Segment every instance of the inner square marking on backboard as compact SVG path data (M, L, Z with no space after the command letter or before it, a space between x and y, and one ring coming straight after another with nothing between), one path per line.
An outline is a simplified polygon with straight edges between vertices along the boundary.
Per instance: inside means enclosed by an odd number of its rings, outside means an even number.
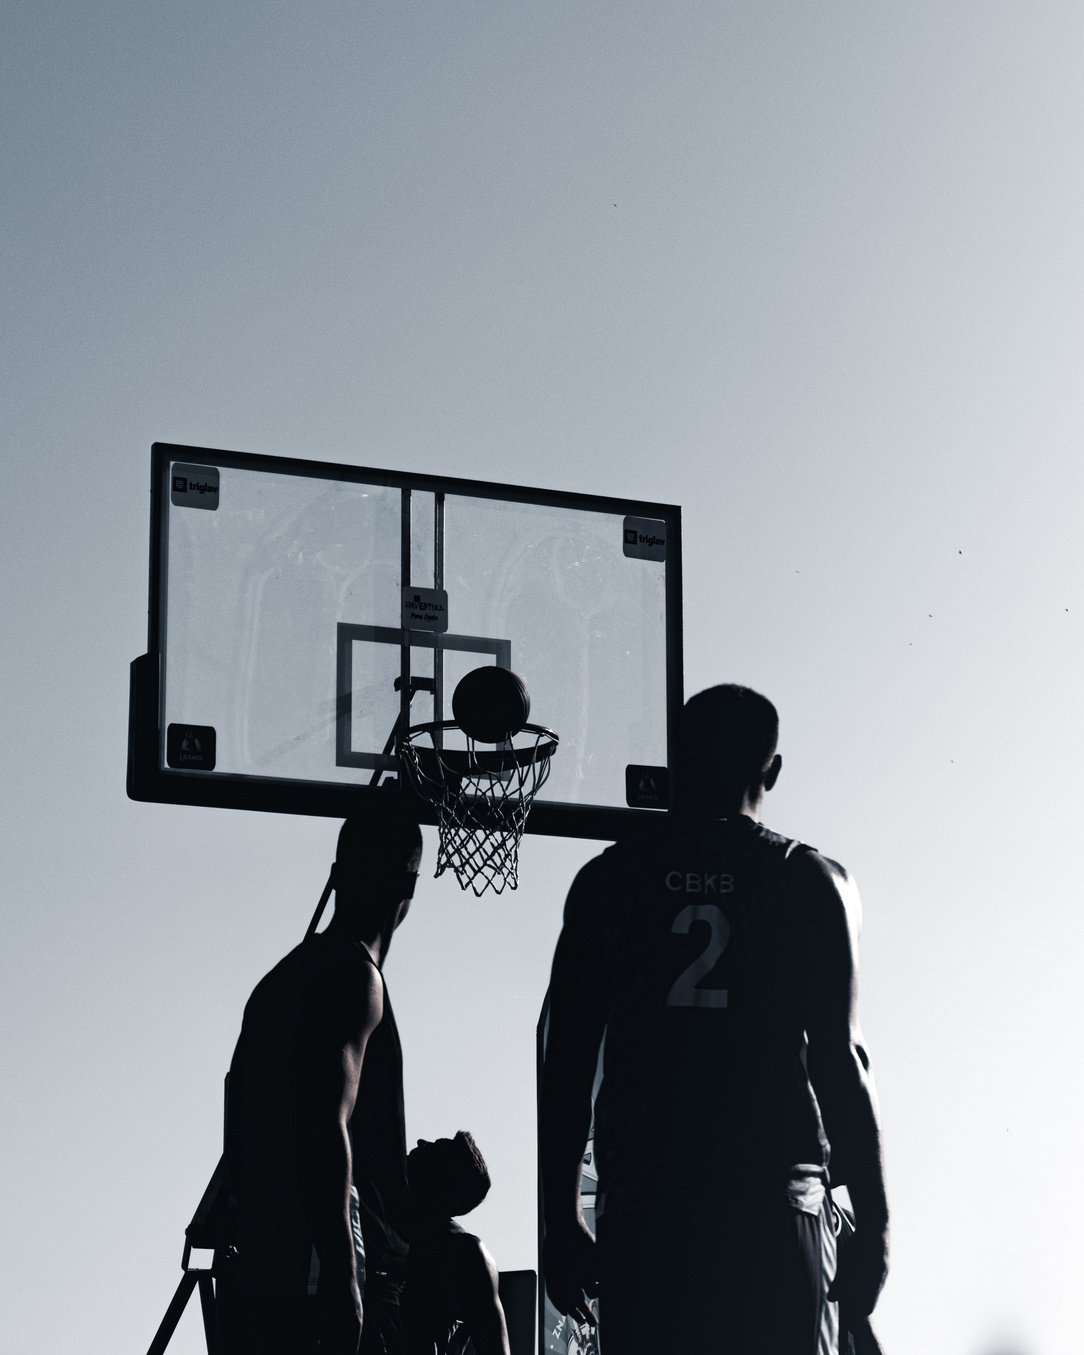
M390 754L357 751L352 748L353 684L353 648L356 643L374 643L411 648L461 652L493 657L498 666L511 668L511 644L509 640L485 637L436 633L419 630L405 631L389 627L368 626L342 622L337 624L336 765L391 771L397 769L398 759Z

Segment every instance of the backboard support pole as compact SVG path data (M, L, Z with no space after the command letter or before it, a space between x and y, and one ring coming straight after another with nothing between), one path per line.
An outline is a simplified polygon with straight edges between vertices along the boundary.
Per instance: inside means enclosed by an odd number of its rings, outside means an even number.
M412 547L411 524L412 490L405 486L401 493L401 551L400 568L401 588L400 593L411 584L411 563ZM408 728L410 720L411 682L411 661L409 633L404 626L401 648L399 725L402 730Z
M444 586L445 542L445 495L443 491L437 491L434 496L434 588L443 592ZM444 649L439 636L434 647L433 663L434 695L434 713L444 710Z

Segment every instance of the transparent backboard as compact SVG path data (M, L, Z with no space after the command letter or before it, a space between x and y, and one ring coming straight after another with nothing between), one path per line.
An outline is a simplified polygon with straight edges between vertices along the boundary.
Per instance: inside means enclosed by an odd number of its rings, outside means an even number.
M398 720L412 725L451 718L451 694L462 675L481 664L499 664L520 673L531 693L530 721L556 731L560 739L548 782L527 823L530 831L603 838L620 836L638 817L666 810L671 719L681 700L680 512L674 507L156 443L152 453L151 570L148 655L134 663L128 792L135 798L345 816L367 795L386 794L399 780L393 733Z

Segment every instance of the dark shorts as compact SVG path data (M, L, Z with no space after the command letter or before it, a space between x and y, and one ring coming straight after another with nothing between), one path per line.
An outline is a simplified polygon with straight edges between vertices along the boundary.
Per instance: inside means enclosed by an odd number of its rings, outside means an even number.
M224 1264L217 1267L215 1315L215 1355L317 1355L320 1329L318 1299L303 1292L291 1293L286 1286L270 1287L265 1283L251 1283L241 1267ZM357 1355L403 1355L399 1303L401 1286L371 1275L363 1300L363 1331Z
M303 1293L293 1295L243 1283L235 1274L220 1274L216 1284L216 1330L215 1355L314 1355L318 1348L318 1317L315 1299Z
M598 1224L600 1344L602 1355L657 1355L661 1351L693 1355L817 1355L824 1288L822 1245L823 1216L799 1212L784 1202L731 1202L710 1212L701 1205L678 1210L670 1201L607 1212Z

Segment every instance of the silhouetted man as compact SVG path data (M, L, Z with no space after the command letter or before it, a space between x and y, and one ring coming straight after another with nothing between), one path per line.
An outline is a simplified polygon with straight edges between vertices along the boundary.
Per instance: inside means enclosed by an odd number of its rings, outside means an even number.
M322 1355L381 1355L396 1348L398 1300L405 1272L406 1162L401 1049L381 970L394 932L409 908L422 856L418 825L395 806L379 805L342 825L333 872L336 911L329 926L291 951L255 988L246 1009L229 1076L226 1125L226 1161L237 1206L236 1251L220 1269L219 1306L222 1355L302 1355L318 1348Z
M658 829L612 847L582 869L569 895L553 966L540 1124L546 1236L544 1259L547 1287L556 1306L580 1323L594 1321L587 1297L597 1291L605 1355L654 1355L658 1344L648 1314L664 1311L668 1349L688 1355L812 1355L817 1349L825 1270L835 1266L828 1186L847 1184L858 1223L832 1291L854 1314L871 1312L886 1274L888 1221L875 1095L855 1010L859 899L846 870L805 845L776 835L758 823L762 800L779 778L778 719L772 703L747 688L720 685L693 697L683 711L677 771L678 807ZM599 1180L597 1243L582 1219L578 1194L581 1160L592 1116L592 1086L603 1036L603 1073L595 1107L595 1149Z
M473 1210L485 1197L490 1187L489 1171L472 1137L461 1130L453 1139L420 1140L407 1158L412 1218L411 1245L403 1303L403 1325L406 1355L454 1355L461 1351L479 1355L509 1355L507 1324L498 1291L499 1275L492 1257L479 1237L463 1229L454 1219Z

